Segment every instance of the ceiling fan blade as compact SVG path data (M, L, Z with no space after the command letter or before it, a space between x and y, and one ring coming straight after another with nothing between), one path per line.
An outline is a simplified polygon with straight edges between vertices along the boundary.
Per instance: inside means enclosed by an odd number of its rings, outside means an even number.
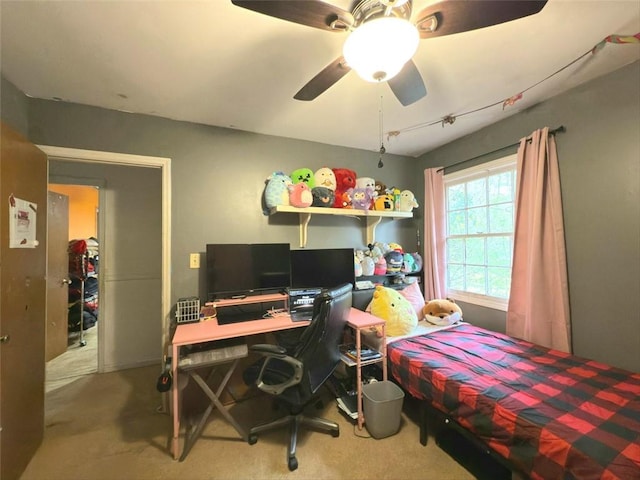
M347 66L344 57L340 56L320 72L294 95L294 99L305 101L309 101L314 99L333 85L344 76L351 71L351 68Z
M446 0L427 7L421 11L417 17L416 26L420 33L421 38L429 38L453 34L477 29L511 21L520 18L535 14L541 11L547 2L546 0L518 0L514 1L496 0ZM435 31L432 28L433 17L436 21Z
M413 60L409 60L398 74L387 82L392 91L404 107L410 105L426 96L427 91L422 78Z
M338 7L320 0L231 0L234 5L260 13L292 22L320 29L337 32L343 32L353 25L354 19L351 13Z

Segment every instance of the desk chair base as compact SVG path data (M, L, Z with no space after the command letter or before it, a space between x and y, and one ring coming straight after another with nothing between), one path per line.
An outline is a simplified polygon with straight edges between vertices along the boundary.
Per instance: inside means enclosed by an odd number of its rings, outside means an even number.
M288 457L288 467L290 471L296 470L298 466L298 462L295 456L298 430L300 425L305 425L315 429L330 433L334 437L339 437L339 424L319 417L309 417L299 412L299 414L291 414L263 424L251 428L248 435L248 442L251 446L257 442L257 434L263 432L275 429L288 424L290 429L290 440L287 453Z

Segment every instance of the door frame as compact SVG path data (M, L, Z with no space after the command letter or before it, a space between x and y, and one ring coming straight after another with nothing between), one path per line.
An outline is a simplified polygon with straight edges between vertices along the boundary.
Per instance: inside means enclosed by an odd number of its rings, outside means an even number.
M43 145L36 145L50 158L78 162L156 168L160 168L162 173L162 254L161 305L162 317L161 321L162 333L162 353L163 357L169 354L168 349L169 341L168 337L171 311L171 192L171 158L158 157L89 150ZM101 372L101 357L99 348L98 368ZM103 235L104 229L99 224L99 235ZM104 222L104 215L100 215L100 223ZM102 195L99 202L104 205ZM102 188L99 195L103 194Z

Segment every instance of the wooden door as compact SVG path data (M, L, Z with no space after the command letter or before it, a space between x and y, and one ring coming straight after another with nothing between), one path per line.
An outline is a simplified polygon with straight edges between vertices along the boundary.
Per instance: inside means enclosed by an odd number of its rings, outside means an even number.
M4 340L0 344L0 477L4 480L13 480L19 477L42 441L44 426L45 331L47 186L47 158L44 153L3 122L0 130L0 336ZM11 209L10 198L15 198L28 201L31 209L36 212L35 223L35 238L39 243L33 248L10 248L9 226Z
M60 193L48 191L47 272L46 338L45 360L49 361L63 353L67 350L68 342L68 291L69 279L68 268L69 220L68 216L69 204L69 197Z

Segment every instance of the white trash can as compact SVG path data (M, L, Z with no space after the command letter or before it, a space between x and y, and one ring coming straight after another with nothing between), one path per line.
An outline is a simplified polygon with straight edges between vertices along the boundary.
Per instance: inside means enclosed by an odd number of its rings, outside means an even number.
M373 438L380 439L393 435L398 432L400 425L404 394L401 388L391 381L381 381L367 384L363 386L363 412L367 429Z

